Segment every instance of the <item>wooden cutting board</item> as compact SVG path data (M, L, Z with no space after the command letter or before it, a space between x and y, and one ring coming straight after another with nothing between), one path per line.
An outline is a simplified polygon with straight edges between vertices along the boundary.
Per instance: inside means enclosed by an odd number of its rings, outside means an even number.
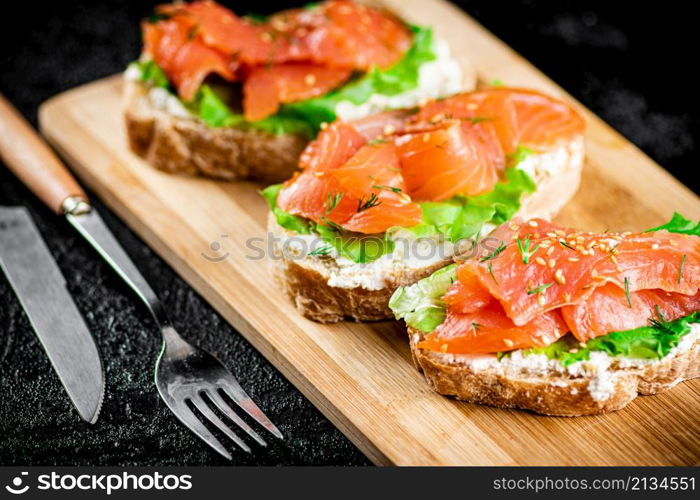
M649 465L700 463L700 380L685 383L664 394L640 398L620 412L594 417L556 418L461 403L432 393L412 364L404 330L398 323L320 325L300 317L272 280L265 259L249 259L258 253L250 249L264 239L267 209L254 184L217 182L204 179L169 176L151 168L128 151L120 110L121 77L115 76L63 93L44 104L39 113L43 132L84 181L124 220L343 431L363 451L377 464L426 465L462 464L475 465ZM589 111L581 108L587 119L587 160L580 192L559 217L561 222L592 230L641 230L664 222L675 209L694 219L700 218L700 199ZM433 26L459 56L472 62L482 82L499 79L510 85L533 87L568 98L561 89L460 10L441 0L383 1L408 21ZM203 256L226 257L214 263Z

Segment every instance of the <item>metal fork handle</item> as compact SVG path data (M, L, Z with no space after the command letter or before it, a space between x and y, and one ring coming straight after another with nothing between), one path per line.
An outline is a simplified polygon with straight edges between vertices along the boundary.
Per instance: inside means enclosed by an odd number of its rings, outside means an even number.
M175 336L179 337L176 332L165 335L166 328L173 326L159 298L109 230L94 208L82 213L66 213L67 220L72 224L137 295L146 306L163 332L167 340L176 341Z

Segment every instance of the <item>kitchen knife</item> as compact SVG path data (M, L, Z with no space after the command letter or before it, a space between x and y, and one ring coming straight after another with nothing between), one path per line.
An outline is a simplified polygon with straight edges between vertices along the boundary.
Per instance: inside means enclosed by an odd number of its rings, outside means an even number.
M26 208L10 208L0 207L0 267L6 275L47 354L60 380L81 417L89 423L96 423L104 394L104 377L100 355L93 339L81 315L67 290L65 281Z

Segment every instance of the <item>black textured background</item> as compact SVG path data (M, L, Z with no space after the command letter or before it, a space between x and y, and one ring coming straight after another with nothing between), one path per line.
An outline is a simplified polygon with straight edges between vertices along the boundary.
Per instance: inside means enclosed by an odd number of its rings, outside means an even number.
M159 399L152 383L152 368L161 342L149 318L114 274L66 225L46 210L4 168L0 170L0 204L28 206L67 279L69 287L96 338L105 362L107 386L105 403L97 425L84 424L70 404L4 278L0 275L0 464L65 465L202 465L227 463L179 424ZM679 0L645 7L642 2L465 0L456 2L688 185L698 192L698 103L695 53L697 22ZM139 51L138 20L149 13L153 2L73 1L44 3L13 2L11 13L5 5L0 34L0 90L35 124L37 106L48 97L75 86L120 71ZM234 464L299 464L364 465L370 462L255 350L128 229L98 202L97 206L111 228L164 301L178 329L191 340L221 357L246 389L288 437L282 444L270 438L270 449L256 449L252 456L237 451ZM294 2L228 1L238 13L271 11Z

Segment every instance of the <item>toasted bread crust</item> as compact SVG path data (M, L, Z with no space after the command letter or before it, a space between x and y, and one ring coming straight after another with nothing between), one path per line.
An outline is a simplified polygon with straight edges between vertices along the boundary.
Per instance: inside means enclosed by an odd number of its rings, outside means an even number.
M590 389L594 373L575 377L557 372L514 374L498 367L489 366L484 369L457 357L420 349L416 346L424 336L420 331L408 327L412 355L416 366L424 375L428 383L436 392L467 402L505 408L516 408L554 416L577 416L601 414L622 409L639 395L650 395L665 391L686 380L700 377L700 336L689 348L671 353L659 361L645 364L641 367L610 367L610 375L614 388L606 399L595 399Z
M332 259L318 259L318 266L303 265L305 259L297 260L284 255L276 241L274 249L275 253L272 263L272 273L303 316L322 323L332 323L347 319L358 321L367 321L384 320L394 316L388 307L389 298L398 287L408 285L429 275L448 264L450 260L441 261L419 269L414 272L394 272L386 277L385 287L378 290L371 290L360 287L346 288L328 285L333 266ZM268 234L279 237L292 234L279 226L271 213L268 219Z
M234 127L212 128L197 119L180 117L160 110L153 106L147 97L148 89L142 83L126 80L124 84L124 115L130 148L154 167L170 173L190 175L202 175L225 180L251 179L267 183L281 182L291 177L297 169L298 158L308 142L307 138L294 134L273 134L258 130L232 128Z

